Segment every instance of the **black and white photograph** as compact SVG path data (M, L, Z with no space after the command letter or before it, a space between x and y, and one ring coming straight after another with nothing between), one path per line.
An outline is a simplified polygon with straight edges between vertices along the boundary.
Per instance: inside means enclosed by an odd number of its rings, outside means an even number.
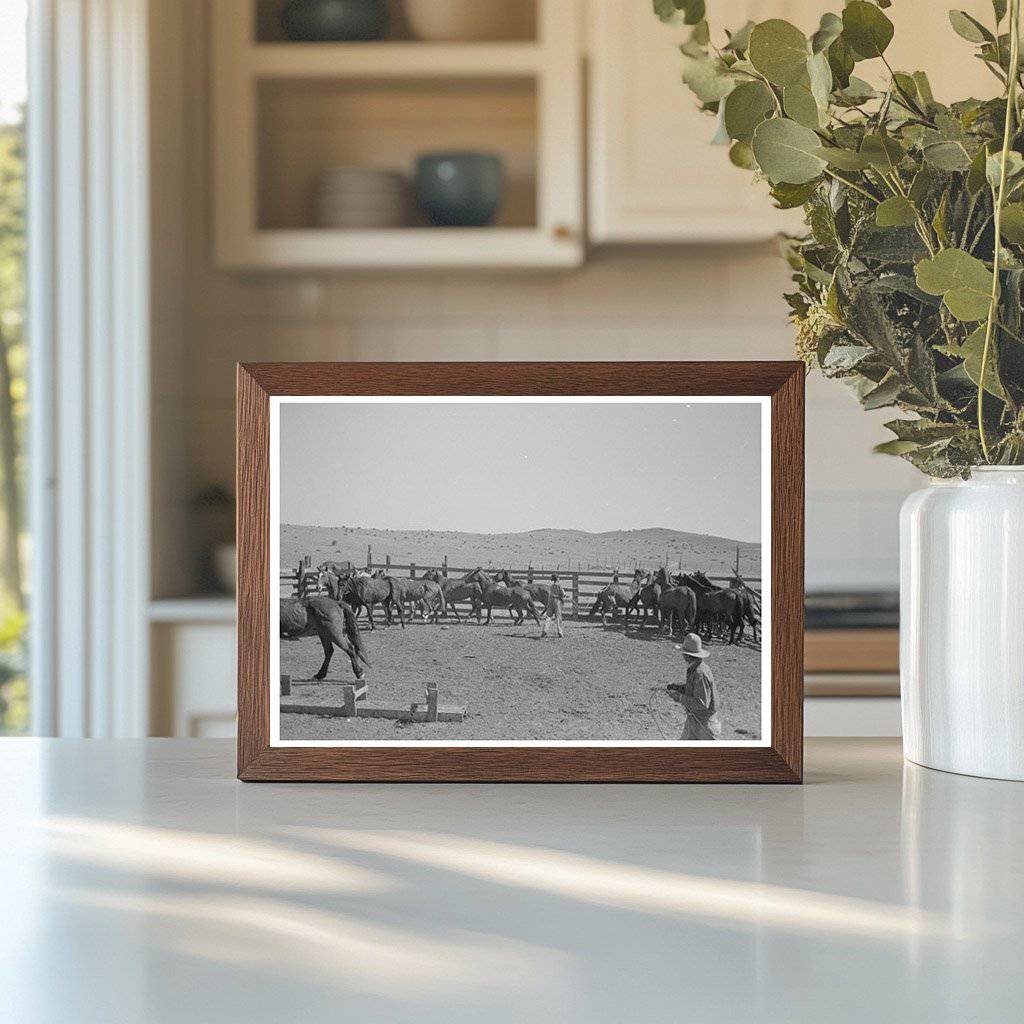
M271 404L271 606L271 741L273 745L428 744L763 745L770 734L770 625L768 617L769 404L762 398L597 398L347 397L276 397Z

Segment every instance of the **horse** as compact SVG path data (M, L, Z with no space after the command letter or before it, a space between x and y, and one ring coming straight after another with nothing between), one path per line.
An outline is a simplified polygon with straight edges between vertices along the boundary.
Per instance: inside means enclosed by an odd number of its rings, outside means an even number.
M747 585L739 575L733 575L730 580L730 587L738 591L746 599L744 604L743 613L744 620L750 624L752 629L754 642L758 643L758 629L761 613L761 604L760 595Z
M357 570L353 563L349 561L333 561L329 560L320 563L317 567L318 572L322 573L326 572L330 572L342 579L345 579L356 574Z
M630 586L613 583L600 591L593 606L588 614L588 618L592 618L600 611L603 626L607 626L606 614L610 611L613 615L618 608L626 608L639 591L644 575L641 569L637 567Z
M444 601L444 612L447 616L449 608L454 615L457 622L462 623L455 602L468 600L471 605L471 614L476 613L479 622L482 591L482 587L477 582L469 583L459 580L446 578L438 569L431 569L424 574L424 578L429 579L440 585Z
M550 597L551 585L539 583L525 583L515 579L507 569L500 571L494 578L496 583L504 583L508 588L519 587L526 590L534 601L546 606Z
M404 616L400 598L392 578L374 578L350 577L344 580L337 579L336 589L331 587L331 596L338 600L345 600L355 609L361 606L366 608L371 630L375 629L373 614L374 605L380 603L384 608L388 625L392 623L392 609L396 609L402 627L404 630Z
M533 604L533 600L529 592L524 587L511 587L495 581L479 567L463 576L464 583L478 583L481 588L481 607L487 608L487 618L484 625L490 625L494 606L508 608L515 625L521 625L525 615L529 615L539 626L540 621ZM480 622L480 608L478 607L477 616Z
M318 597L281 599L279 622L281 640L295 640L315 635L319 637L324 651L324 660L314 678L321 681L325 678L336 646L348 655L356 680L362 679L365 673L360 666L360 661L369 668L369 662L365 655L353 609L347 604L328 597Z
M710 639L715 623L721 623L729 629L729 645L737 643L737 632L741 641L743 637L743 609L746 599L739 591L717 587L702 573L681 575L682 582L693 589L697 595L697 630L706 630L706 636Z
M640 623L641 628L647 625L648 613L653 613L656 627L660 622L659 604L661 585L654 582L654 574L649 572L635 595L628 603L625 610L624 622L628 624L628 618L631 611L639 612L642 608L643 617Z
M728 614L720 615L720 621L729 626L731 636L738 634L734 642L731 638L729 643L743 641L745 634L745 624L749 623L752 629L754 643L758 643L758 630L760 603L755 594L742 581L735 578L730 581L730 586L726 588L718 587L709 580L704 572L696 572L691 575L695 583L705 588L709 593L734 594L737 607L731 618Z
M413 607L418 607L424 619L427 619L427 613L430 613L429 621L436 622L439 615L445 611L445 600L442 586L431 578L425 576L419 579L405 578L392 578L399 592L401 601L409 603Z
M686 586L674 586L670 581L666 570L663 566L654 573L654 581L661 589L658 602L658 607L666 635L671 635L673 614L677 617L681 632L685 636L691 629L697 618L697 598L694 590Z

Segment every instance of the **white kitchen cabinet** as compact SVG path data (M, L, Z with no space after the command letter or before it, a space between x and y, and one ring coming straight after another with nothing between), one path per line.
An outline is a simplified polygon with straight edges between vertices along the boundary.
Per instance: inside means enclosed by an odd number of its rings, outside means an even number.
M799 215L782 214L769 203L766 184L754 184L751 174L730 164L726 148L709 144L716 130L715 119L700 111L690 91L682 84L679 45L688 37L689 27L662 24L643 0L589 0L589 106L588 119L589 231L592 242L705 242L765 239L800 223ZM803 0L744 0L711 8L714 30L739 27L747 20L785 17L804 27L817 26L820 5Z
M589 0L588 19L589 110L588 115L589 232L592 242L695 242L762 240L785 230L798 230L802 222L800 211L777 211L767 198L767 185L753 183L751 174L730 164L725 147L709 145L716 128L714 119L699 111L695 100L682 82L678 45L688 37L689 27L661 24L646 0ZM942 8L923 3L896 3L886 12L897 28L889 56L895 68L927 70L939 100L992 95L998 84L972 55L973 48L955 35ZM739 0L708 5L713 34L740 27L746 20L787 19L809 34L816 28L822 11L843 7L810 0ZM958 5L989 24L993 18L989 0L972 0ZM877 60L857 67L860 76L875 80L886 71Z
M424 42L400 36L372 42L292 42L280 38L273 0L220 0L211 5L212 53L212 125L214 253L218 267L233 269L488 267L571 267L583 259L583 115L579 0L535 0L535 37L491 42ZM316 223L314 196L326 173L349 166L396 171L410 179L418 156L428 151L479 150L500 154L507 178L504 197L492 225L474 228L430 227L417 209L408 210L404 227L327 228Z

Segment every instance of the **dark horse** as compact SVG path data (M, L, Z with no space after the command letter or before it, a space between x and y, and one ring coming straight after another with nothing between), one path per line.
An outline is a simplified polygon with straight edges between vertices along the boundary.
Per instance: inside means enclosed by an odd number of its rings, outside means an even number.
M526 590L534 601L546 606L550 596L551 584L531 583L523 582L511 576L508 570L504 569L495 575L495 582L503 583L510 588L518 587Z
M744 640L746 622L751 623L755 642L757 642L757 621L753 608L751 596L748 592L737 587L722 588L714 585L702 571L680 577L683 582L694 589L698 596L698 627L704 629L709 639L714 627L719 624L729 629L729 644Z
M521 625L525 615L529 615L540 626L540 621L535 609L530 593L522 587L508 587L497 583L479 567L464 576L463 583L478 583L481 588L481 604L487 611L486 626L491 623L493 606L508 608L516 625ZM477 615L480 622L480 610L478 606Z
M684 635L690 631L697 618L697 596L691 587L671 585L666 568L659 568L654 575L654 583L660 586L659 609L666 634L671 634L673 615L678 619L680 631Z
M325 679L336 646L348 655L356 679L362 679L365 673L360 666L360 661L368 667L353 609L349 605L328 597L317 596L305 598L286 598L280 600L280 639L285 640L295 640L315 635L319 637L324 651L324 660L314 679L321 680Z
M404 630L404 615L400 596L393 580L389 578L350 577L346 579L340 579L332 574L325 572L324 577L329 594L334 600L347 602L354 610L354 614L358 614L359 609L365 607L371 630L376 628L373 617L373 606L379 603L384 607L388 624L392 622L392 609L396 610L401 624Z
M435 582L440 586L443 597L445 615L450 610L458 623L462 622L455 602L468 600L471 605L471 614L476 614L479 622L482 588L477 582L468 583L460 580L446 578L439 569L431 569L424 574L424 578Z
M692 588L697 595L697 630L710 639L715 626L720 624L729 629L729 644L735 644L737 633L743 629L741 602L738 592L718 588L705 577L698 579L695 575L683 574L679 579L683 584Z

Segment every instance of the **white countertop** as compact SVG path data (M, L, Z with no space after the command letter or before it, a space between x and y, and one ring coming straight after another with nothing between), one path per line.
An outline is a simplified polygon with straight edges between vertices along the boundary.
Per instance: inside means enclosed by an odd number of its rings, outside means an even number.
M68 741L0 740L0 1020L3 1024L273 1022L613 1022L1003 1022L1019 1018L1024 1000L1024 785L953 776L902 764L897 740L810 740L804 787L705 786L243 785L234 780L234 746L224 741Z

